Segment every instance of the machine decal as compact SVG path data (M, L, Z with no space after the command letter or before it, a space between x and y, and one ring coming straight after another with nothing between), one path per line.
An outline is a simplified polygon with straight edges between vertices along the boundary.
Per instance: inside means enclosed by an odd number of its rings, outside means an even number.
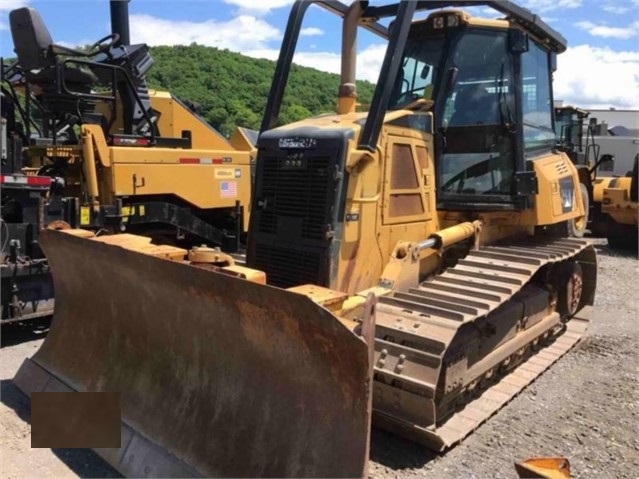
M122 216L130 216L135 214L135 207L122 207Z
M84 206L80 208L80 224L81 226L85 226L90 224L90 208L88 207Z
M225 181L220 183L220 196L223 198L236 198L237 194L237 182L233 181Z
M221 168L215 170L214 175L216 179L229 179L236 178L237 176L237 170L235 170L228 168Z
M286 149L302 149L315 148L317 145L317 139L313 138L300 138L296 137L294 138L281 138L279 141L279 147Z

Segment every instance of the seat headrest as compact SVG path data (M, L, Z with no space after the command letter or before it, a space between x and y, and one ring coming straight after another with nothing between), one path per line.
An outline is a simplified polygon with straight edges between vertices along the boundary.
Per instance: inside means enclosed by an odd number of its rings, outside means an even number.
M23 7L11 11L9 15L10 26L15 50L19 62L23 69L28 70L38 69L52 65L55 59L46 55L53 42L52 38L39 13L35 9L27 7Z

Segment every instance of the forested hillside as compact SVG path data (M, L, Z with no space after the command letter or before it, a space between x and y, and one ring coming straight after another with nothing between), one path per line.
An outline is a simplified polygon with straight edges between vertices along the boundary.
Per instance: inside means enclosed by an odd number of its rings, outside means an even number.
M200 106L199 114L225 135L231 134L237 125L258 130L268 96L275 65L273 61L251 58L229 51L193 44L189 46L166 46L152 47L151 51L155 64L146 75L151 88L168 90L184 101L194 102ZM280 117L280 123L286 123L316 114L334 111L340 76L305 67L293 66ZM369 103L375 86L367 82L358 82L358 102Z

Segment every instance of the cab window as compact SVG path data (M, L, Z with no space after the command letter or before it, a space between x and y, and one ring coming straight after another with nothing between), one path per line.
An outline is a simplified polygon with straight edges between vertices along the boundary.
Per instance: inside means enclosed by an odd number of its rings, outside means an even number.
M523 90L522 106L524 139L524 147L528 157L537 153L542 153L552 148L556 140L556 134L553 128L551 91L550 87L551 79L549 63L549 54L533 41L530 41L529 50L521 56L522 68Z

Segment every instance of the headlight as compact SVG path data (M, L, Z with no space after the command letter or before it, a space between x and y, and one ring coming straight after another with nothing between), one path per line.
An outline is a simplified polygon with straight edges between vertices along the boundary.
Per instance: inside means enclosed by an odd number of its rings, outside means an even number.
M562 213L567 213L572 211L574 203L575 191L574 185L572 177L567 177L569 178L564 178L559 181L559 189L562 205Z

